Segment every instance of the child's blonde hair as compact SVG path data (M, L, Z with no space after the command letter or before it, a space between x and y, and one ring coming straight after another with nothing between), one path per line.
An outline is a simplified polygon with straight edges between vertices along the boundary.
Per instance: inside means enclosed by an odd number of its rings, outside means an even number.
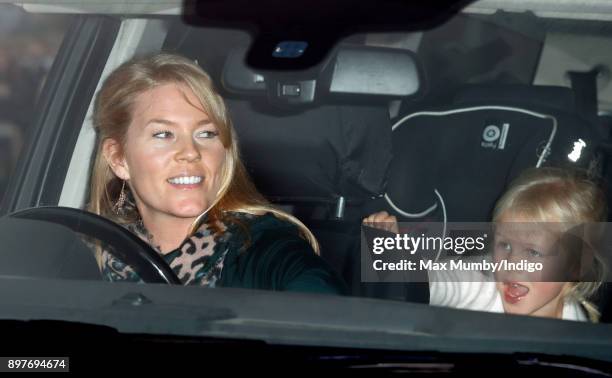
M514 181L497 203L493 213L493 222L497 221L504 213L511 212L536 222L561 222L568 228L580 224L585 224L605 221L607 216L607 203L605 195L599 186L584 173L580 171L548 167L527 170ZM605 263L595 248L593 255L594 259L592 263L594 277L593 282L572 282L568 290L563 293L563 299L571 298L582 304L592 322L598 322L600 314L595 305L587 300L595 295L605 278Z

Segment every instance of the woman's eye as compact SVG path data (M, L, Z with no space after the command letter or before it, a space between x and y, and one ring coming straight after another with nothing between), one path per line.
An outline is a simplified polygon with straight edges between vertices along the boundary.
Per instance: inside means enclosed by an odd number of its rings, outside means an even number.
M214 137L218 135L218 132L214 131L201 131L197 133L197 137L200 138L209 139Z
M165 139L171 137L172 135L173 134L169 131L161 131L163 132L158 132L153 134L153 137L161 139Z

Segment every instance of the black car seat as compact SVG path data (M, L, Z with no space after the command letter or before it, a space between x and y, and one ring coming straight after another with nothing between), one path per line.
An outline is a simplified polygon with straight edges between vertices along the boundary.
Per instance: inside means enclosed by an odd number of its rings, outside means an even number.
M375 206L384 208L402 220L422 219L458 222L489 222L494 204L511 180L527 168L549 165L572 166L595 169L595 151L600 139L593 124L575 111L573 92L570 88L514 85L467 86L457 93L452 105L423 109L402 115L393 126L393 154L386 194Z

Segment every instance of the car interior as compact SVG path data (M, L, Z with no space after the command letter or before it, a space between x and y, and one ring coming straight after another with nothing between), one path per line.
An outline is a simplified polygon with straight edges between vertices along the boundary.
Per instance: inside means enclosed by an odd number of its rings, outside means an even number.
M257 188L274 204L296 216L312 230L321 245L321 254L347 281L352 295L413 302L428 303L429 296L427 283L361 282L361 220L374 211L385 210L403 222L488 222L494 205L511 180L527 168L552 165L581 167L607 183L611 176L609 127L612 123L608 111L612 110L612 87L608 87L609 73L606 63L612 64L612 52L601 49L596 62L591 54L578 54L586 40L603 47L602 34L612 38L612 27L605 22L540 18L531 13L496 12L491 14L463 13L430 31L366 33L347 36L336 45L322 62L308 69L296 72L256 70L245 63L246 53L253 40L245 30L189 26L176 16L130 19L122 25L122 32L133 37L116 42L104 70L104 76L131 55L164 51L182 54L196 61L209 74L228 105L239 142L242 158ZM95 143L90 107L76 142L58 205L83 209L87 196L87 179ZM605 323L611 321L610 288L604 284L598 299ZM560 63L562 53L572 57ZM576 38L561 39L569 33Z

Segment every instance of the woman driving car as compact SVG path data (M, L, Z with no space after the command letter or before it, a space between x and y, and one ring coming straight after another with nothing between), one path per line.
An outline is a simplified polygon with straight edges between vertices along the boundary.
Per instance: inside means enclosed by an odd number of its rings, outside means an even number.
M177 275L182 284L212 287L234 287L275 290L289 290L340 294L345 293L345 285L329 265L318 256L318 244L312 233L296 218L271 206L254 187L239 157L237 141L224 101L214 88L210 77L195 63L183 57L169 54L159 54L126 62L109 75L96 96L93 119L98 141L91 183L89 211L110 219L132 231L156 250ZM135 271L106 250L98 249L96 258L104 278L113 281L142 281Z

